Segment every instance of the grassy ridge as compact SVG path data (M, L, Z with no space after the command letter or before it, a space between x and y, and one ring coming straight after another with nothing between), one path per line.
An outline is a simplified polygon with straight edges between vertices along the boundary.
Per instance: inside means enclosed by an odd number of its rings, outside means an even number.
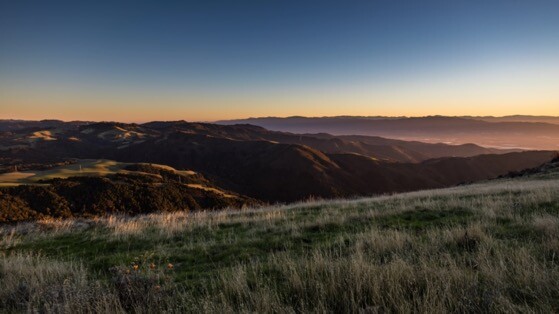
M130 164L106 160L81 160L78 162L47 170L37 171L11 172L0 174L0 183L13 184L13 185L22 184L32 184L42 180L47 180L57 178L65 178L77 176L100 176L125 172L124 168Z
M46 170L36 170L17 172L0 173L0 186L11 186L23 184L35 184L40 181L55 179L63 179L73 177L79 177L102 176L113 175L118 173L125 174L135 172L134 168L141 168L142 166L174 173L178 175L189 176L193 176L197 173L187 170L177 170L168 166L156 164L131 163L117 162L112 160L96 159L82 159L75 162L65 165Z
M205 209L219 209L234 207L254 206L261 203L230 191L220 190L200 174L186 170L176 170L168 166L143 163L129 164L106 160L80 160L76 162L42 171L16 172L0 174L0 223L11 223L49 219L79 218L123 214L129 215ZM3 186L3 179L23 178L17 182L8 182L9 187Z
M0 308L11 311L100 312L145 312L166 310L172 312L431 312L559 312L559 180L555 174L539 176L511 179L448 189L355 200L306 203L254 210L167 214L87 220L45 221L3 227L0 244L4 253L0 263Z

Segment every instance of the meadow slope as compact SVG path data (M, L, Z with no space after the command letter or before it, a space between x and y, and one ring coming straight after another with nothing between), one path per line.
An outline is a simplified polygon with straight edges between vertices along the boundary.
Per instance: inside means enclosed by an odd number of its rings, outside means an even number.
M0 233L0 310L10 312L61 312L70 313L93 312L263 312L347 312L360 313L395 312L405 313L488 312L558 312L559 307L559 173L556 169L546 172L452 188L361 199L299 203L294 205L244 210L162 214L82 220L42 221L1 226Z

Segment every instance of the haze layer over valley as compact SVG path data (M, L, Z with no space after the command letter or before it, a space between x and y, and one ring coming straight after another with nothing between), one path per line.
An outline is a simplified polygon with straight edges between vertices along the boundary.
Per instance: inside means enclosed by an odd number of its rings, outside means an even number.
M299 133L327 133L337 135L356 135L379 136L397 139L436 143L458 144L475 143L482 146L506 149L548 149L555 150L559 149L559 132L558 117L509 116L505 117L452 117L436 116L407 118L403 117L390 118L386 117L361 117L342 116L338 117L293 117L281 118L269 117L222 121L217 123L227 124L247 123L264 127L270 130Z

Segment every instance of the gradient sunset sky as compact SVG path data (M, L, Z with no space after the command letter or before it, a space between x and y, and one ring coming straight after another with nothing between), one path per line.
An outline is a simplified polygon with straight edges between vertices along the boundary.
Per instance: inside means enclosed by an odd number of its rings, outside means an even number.
M405 115L506 115L510 114L559 115L559 1L390 1L244 1L240 0L218 1L50 1L0 0L0 118L37 119L144 121L153 120L211 120L260 116Z

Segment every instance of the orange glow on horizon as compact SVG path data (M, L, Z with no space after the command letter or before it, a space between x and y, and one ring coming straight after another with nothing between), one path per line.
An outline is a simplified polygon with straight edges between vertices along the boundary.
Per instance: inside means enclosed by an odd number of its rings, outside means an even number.
M272 100L263 98L187 97L152 97L148 98L120 97L93 97L73 95L57 96L38 95L34 97L18 95L0 96L0 119L15 119L38 120L44 119L139 122L161 120L214 121L224 119L234 119L270 116L282 117L293 116L418 116L439 115L452 116L503 116L517 114L559 116L559 97L530 99L526 97L515 97L515 99L480 99L464 97L460 99L429 97L415 98L410 95L406 97L381 97L359 97L343 96L319 97L297 96L289 97L275 96Z
M497 75L466 75L453 79L447 77L433 78L427 82L419 81L352 85L304 87L284 90L250 91L191 92L165 91L150 89L102 88L98 86L75 86L64 84L43 85L39 87L18 82L11 84L0 84L0 119L46 119L137 122L160 120L212 121L224 119L236 119L271 116L281 117L294 116L423 116L434 115L457 116L481 116L536 115L559 116L559 91L556 87L559 82L553 70L529 77L518 75L506 80Z

